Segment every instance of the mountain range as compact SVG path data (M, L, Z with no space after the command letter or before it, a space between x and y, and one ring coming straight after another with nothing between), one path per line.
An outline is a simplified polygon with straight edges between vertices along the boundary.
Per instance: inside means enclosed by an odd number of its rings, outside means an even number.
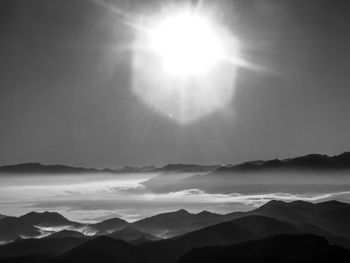
M65 174L69 173L73 174L86 173L84 174L95 173L147 173L151 172L158 173L178 173L176 172L189 173L213 172L217 173L252 172L278 170L299 170L303 171L324 170L350 170L350 152L345 152L341 154L333 156L318 154L310 154L298 157L285 159L278 159L263 161L250 161L232 165L208 165L186 164L169 164L159 168L154 166L136 167L127 166L119 169L100 169L78 167L74 167L63 165L45 165L38 163L28 163L0 166L0 173L21 174Z
M101 262L111 262L116 260L133 263L142 262L158 263L165 262L171 263L180 262L217 262L208 259L218 258L222 262L219 255L225 255L240 262L260 262L255 259L272 255L271 262L277 262L285 253L272 253L273 249L280 247L282 252L288 247L293 250L306 252L304 259L314 260L318 259L315 253L325 253L323 259L339 257L339 262L348 257L350 242L349 222L350 218L350 204L334 201L323 202L315 204L301 201L288 202L276 201L271 201L258 208L247 212L235 212L224 215L215 214L206 211L196 214L192 214L184 210L161 214L131 223L116 219L103 221L97 226L103 226L102 232L98 232L93 236L86 236L79 232L71 230L61 230L48 236L38 239L32 238L24 239L20 238L13 242L0 246L0 262L46 262L97 262L99 255ZM83 224L73 222L56 213L33 213L19 217L6 217L0 220L0 238L10 221L13 228L32 225L34 229L36 225L54 226L71 224L71 228L75 227L81 231ZM176 235L165 240L151 233L162 234L165 230L170 230ZM240 261L245 254L244 252L235 253L231 251L250 251L254 251L248 261ZM203 250L198 248L207 246L213 247ZM112 232L108 231L117 228L123 228ZM269 262L267 257L263 262ZM319 262L334 262L329 260ZM298 260L294 262L308 262ZM90 227L96 224L83 226ZM208 253L207 261L201 258L206 258Z

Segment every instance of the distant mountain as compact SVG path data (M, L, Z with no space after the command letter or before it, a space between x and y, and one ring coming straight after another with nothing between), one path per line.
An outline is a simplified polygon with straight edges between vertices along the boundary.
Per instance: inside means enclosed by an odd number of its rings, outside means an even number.
M108 235L110 237L117 239L123 240L128 242L140 240L144 239L148 241L152 241L159 240L161 239L157 237L143 232L130 227L126 227L126 228L114 232Z
M89 229L90 229L98 235L102 235L109 234L115 231L123 229L129 225L130 224L126 221L122 219L118 218L110 218L112 219L108 219L101 222L89 225Z
M166 238L177 236L185 233L217 223L221 221L222 215L212 213L208 212L204 212L197 214L192 214L185 210L183 209L173 212L160 214L137 221L131 224L131 226L139 230L159 237Z
M219 168L221 166L219 165L206 165L188 164L169 164L161 168L159 168L159 171L166 172L190 172L188 173L197 172L204 172L213 171Z
M326 155L316 154L311 154L299 157L279 160L279 159L272 160L266 161L254 161L242 163L237 165L233 165L225 166L218 168L215 172L219 173L234 172L252 172L278 170L302 170L306 171L311 170L339 170L350 169L350 152L345 152L345 153L331 157Z
M31 212L19 217L6 217L0 220L0 241L7 242L15 240L20 237L36 237L41 235L40 227L44 227L71 226L79 226L80 224L76 222L72 222L58 213L50 212L45 212L41 213L35 212Z
M125 166L125 167L118 169L114 170L114 172L121 173L145 173L154 172L159 170L160 169L154 166L135 167L133 166Z
M89 168L79 168L62 165L43 165L39 163L23 163L25 164L21 164L2 166L0 168L0 173L23 174L66 174L87 173L97 173L101 172L100 170Z
M330 156L318 154L311 154L294 158L284 159L277 159L265 161L250 161L235 165L225 165L227 166L217 165L180 164L169 164L160 168L153 166L135 167L131 166L127 166L117 169L106 169L100 170L92 168L74 167L63 165L45 165L38 163L28 163L0 166L0 173L25 174L61 174L98 173L146 173L150 172L171 173L194 173L213 172L217 173L238 172L254 172L269 171L278 169L289 170L301 170L305 171L312 170L346 170L350 169L350 152L344 152L342 154L330 157Z
M229 263L233 262L238 263L278 263L282 262L287 263L308 263L312 262L325 263L334 263L332 262L343 263L350 262L350 252L340 247L329 244L324 238L311 235L278 235L263 239L245 242L232 245L211 247L196 248L179 259L179 263L191 263L195 262L208 263Z

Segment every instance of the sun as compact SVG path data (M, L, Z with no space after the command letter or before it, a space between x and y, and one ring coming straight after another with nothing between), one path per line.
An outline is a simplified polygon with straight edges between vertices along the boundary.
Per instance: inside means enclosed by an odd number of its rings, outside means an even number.
M132 82L133 92L144 102L154 110L169 119L183 125L191 123L217 111L221 111L227 114L231 114L231 101L234 94L235 79L238 65L236 61L240 60L240 50L238 42L229 29L218 20L219 15L210 8L201 8L189 6L176 5L174 6L166 6L158 13L147 16L140 22L136 24L135 38L132 47Z
M156 22L154 26L150 28L149 35L149 42L151 50L159 57L164 71L170 74L181 76L201 75L207 73L211 69L223 58L224 46L219 36L216 34L215 29L208 18L192 12L179 12Z

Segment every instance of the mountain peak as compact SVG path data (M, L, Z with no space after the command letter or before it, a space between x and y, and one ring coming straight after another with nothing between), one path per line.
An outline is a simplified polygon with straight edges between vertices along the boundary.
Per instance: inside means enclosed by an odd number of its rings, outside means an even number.
M204 210L200 212L194 215L198 216L220 216L218 214L210 212L211 211Z
M66 223L70 222L69 220L60 214L56 212L50 212L46 211L44 212L30 212L18 218L18 219L23 221L32 222L36 224L51 222L54 223Z
M174 212L176 214L181 214L185 215L192 214L187 211L188 210L183 209L181 209Z

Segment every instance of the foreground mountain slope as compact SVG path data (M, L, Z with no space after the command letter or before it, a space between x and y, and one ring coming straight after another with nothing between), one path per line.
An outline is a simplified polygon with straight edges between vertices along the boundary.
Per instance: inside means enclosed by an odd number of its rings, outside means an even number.
M33 255L43 255L52 256L59 255L70 250L75 247L87 241L87 238L44 238L42 239L27 239L21 240L0 246L0 258L6 258L26 256Z
M226 222L211 226L169 239L144 243L146 241L136 242L137 246L127 245L125 243L117 243L110 241L111 237L105 237L101 236L93 239L53 238L21 240L4 246L0 246L0 253L1 257L14 257L30 255L34 254L39 255L55 256L63 254L65 255L58 258L59 262L94 262L89 260L93 258L96 260L101 253L104 253L103 258L106 262L111 262L117 258L123 258L124 262L136 263L140 262L159 263L165 262L170 263L175 263L183 255L197 247L210 246L218 246L227 245L264 238L275 235L282 234L289 234L298 235L306 233L313 233L325 235L329 239L334 238L335 242L343 242L349 244L348 240L337 239L334 235L312 225L297 224L263 216L254 215L239 218ZM120 231L114 234L121 235ZM126 235L131 231L127 230Z
M350 204L334 201L329 201L318 203L313 203L301 201L286 202L273 200L254 210L242 213L232 213L225 216L229 219L250 215L259 215L271 217L290 222L299 223L308 223L319 227L336 235L345 237L350 239Z
M138 254L133 260L133 262L141 262L143 258L147 262L153 262L155 263L166 262L170 263L177 262L180 256L188 252L193 248L198 247L212 245L222 245L235 243L269 236L282 233L296 234L300 231L291 224L270 218L257 216L252 217L247 217L219 224L202 229L177 237L165 240L147 243L139 247ZM151 251L160 251L156 254Z
M86 242L63 254L54 260L54 262L67 263L86 262L84 263L93 262L127 262L131 256L134 250L134 246L124 241L104 236L100 236Z
M294 224L267 217L259 216L248 216L212 226L170 239L151 242L139 245L132 248L128 247L127 250L130 255L125 262L137 263L141 262L158 263L175 263L183 255L198 247L209 246L217 246L234 244L242 242L264 238L280 234L291 234L296 235L305 234L304 230ZM74 254L74 260L66 255L64 262L93 262L87 261L83 250L75 251L79 248L74 248L69 252ZM118 255L124 255L125 252L119 250L119 245L116 245L112 251L104 251L105 254L116 253L111 255L111 259ZM101 253L99 248L96 252L89 251L89 253ZM109 259L105 258L106 262L113 262ZM95 248L89 246L89 250L94 250Z
M312 262L325 263L343 263L350 262L350 255L349 251L337 246L330 245L324 238L311 235L276 235L278 236L269 237L265 239L251 241L225 246L207 247L197 248L180 258L179 263L191 263L195 262L208 263L229 263L233 262L238 263L278 263L282 262L287 263L308 263Z

